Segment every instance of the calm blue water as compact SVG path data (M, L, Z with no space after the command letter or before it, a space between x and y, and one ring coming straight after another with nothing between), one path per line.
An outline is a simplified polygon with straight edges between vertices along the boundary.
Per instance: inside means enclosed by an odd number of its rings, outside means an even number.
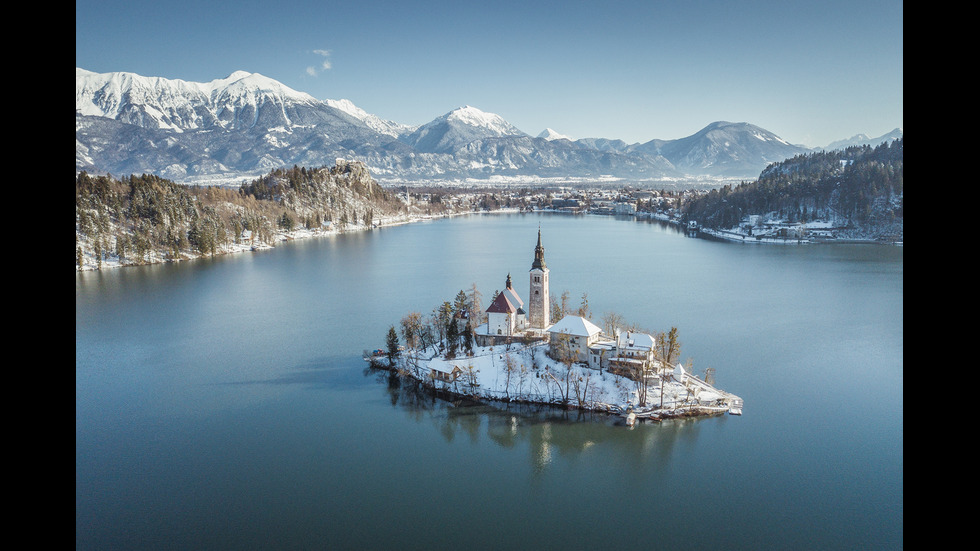
M76 547L80 549L476 549L633 547L703 549L902 549L903 538L903 248L871 245L752 246L695 240L655 223L605 217L518 214L472 216L284 244L271 251L166 265L76 274ZM361 351L382 346L387 328L411 310L424 313L475 283L487 301L511 273L519 293L525 294L539 224L554 296L567 289L575 306L585 292L596 320L609 310L654 332L678 327L683 360L692 359L696 374L713 367L718 386L745 398L745 415L639 425L632 431L605 417L581 419L574 413L478 407L457 408L388 384L387 376L366 371Z

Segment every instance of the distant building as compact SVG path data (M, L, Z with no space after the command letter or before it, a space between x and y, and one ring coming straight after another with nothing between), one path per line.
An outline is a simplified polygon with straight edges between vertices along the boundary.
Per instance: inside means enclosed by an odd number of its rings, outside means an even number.
M616 202L614 205L614 213L621 215L636 215L636 204L633 202Z

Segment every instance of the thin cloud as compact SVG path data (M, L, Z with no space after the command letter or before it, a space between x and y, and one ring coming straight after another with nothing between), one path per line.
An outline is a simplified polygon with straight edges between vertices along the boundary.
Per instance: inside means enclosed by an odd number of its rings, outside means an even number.
M317 76L319 72L331 69L332 65L329 57L331 53L330 50L317 49L312 52L315 54L321 56L325 59L317 66L310 65L306 69L306 73L311 76Z

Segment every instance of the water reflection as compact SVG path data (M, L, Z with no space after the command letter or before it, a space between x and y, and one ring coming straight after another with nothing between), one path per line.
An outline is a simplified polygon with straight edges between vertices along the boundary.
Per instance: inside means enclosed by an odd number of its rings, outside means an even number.
M365 376L374 378L386 392L392 406L414 421L432 423L448 444L464 437L470 444L477 444L483 438L501 448L512 450L527 448L529 462L535 474L544 473L558 456L572 461L588 456L593 448L601 447L604 460L635 471L662 471L669 466L679 444L696 441L702 424L727 422L724 416L638 422L634 427L627 427L623 419L616 415L528 404L483 402L466 399L441 397L414 382L403 380L388 371L369 367L364 370Z

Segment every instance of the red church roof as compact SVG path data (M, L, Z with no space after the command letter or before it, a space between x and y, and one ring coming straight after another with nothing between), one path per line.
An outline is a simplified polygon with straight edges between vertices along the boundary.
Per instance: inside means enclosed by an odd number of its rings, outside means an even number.
M517 313L517 307L508 300L504 293L499 293L496 298L486 311L488 313Z

